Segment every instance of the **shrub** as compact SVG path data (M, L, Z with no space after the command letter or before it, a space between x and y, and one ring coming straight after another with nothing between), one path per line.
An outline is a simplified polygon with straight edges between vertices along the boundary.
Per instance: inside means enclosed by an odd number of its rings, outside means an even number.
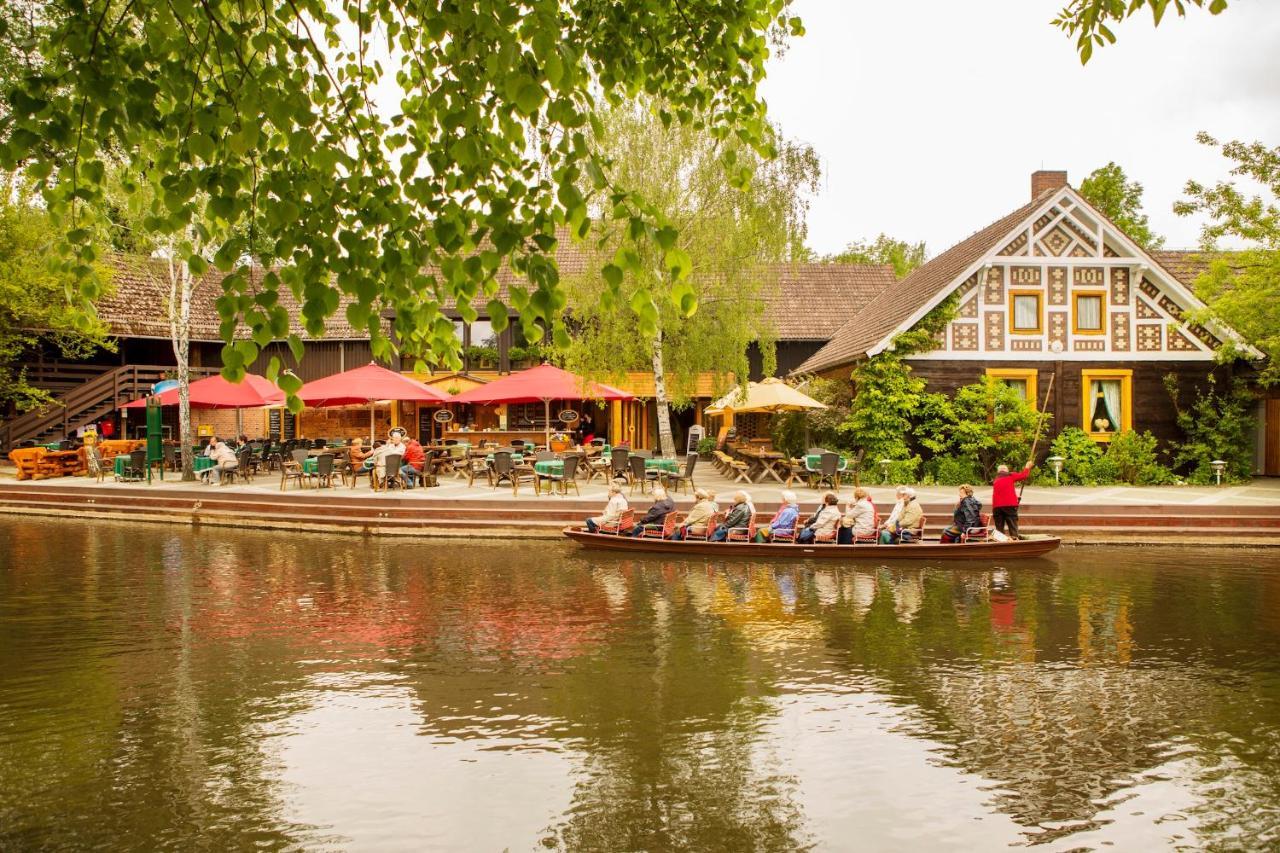
M1175 407L1178 424L1186 439L1174 448L1173 463L1175 470L1184 471L1191 483L1206 484L1216 482L1211 461L1222 460L1227 463L1223 475L1223 482L1236 482L1247 480L1254 470L1254 441L1256 424L1253 411L1256 402L1243 383L1237 382L1229 392L1217 392L1215 379L1210 375L1208 392L1198 391L1195 400L1187 410L1180 407L1176 378L1173 374L1165 377L1165 385Z
M700 455L710 455L716 450L717 438L713 436L705 436L697 442L696 451Z
M1114 473L1114 479L1123 483L1138 485L1156 485L1167 484L1177 481L1172 473L1157 460L1157 438L1150 432L1124 431L1113 436L1104 457L1106 464Z
M932 459L926 466L926 480L939 485L954 485L982 483L986 481L980 470L976 460L960 457L945 456Z
M853 374L856 391L847 416L840 425L839 430L844 439L854 447L863 450L868 465L878 465L880 459L904 459L910 457L909 440L914 428L912 419L919 407L925 385L924 381L911 376L911 368L895 355L886 353L860 364Z
M804 383L802 390L816 400L825 404L827 409L779 414L773 418L772 435L775 448L793 457L799 456L810 446L820 446L834 450L845 450L850 449L847 439L840 431L841 424L850 416L851 390L849 383L814 376Z
M1061 456L1064 460L1059 482L1065 485L1090 485L1113 481L1111 479L1099 481L1098 464L1102 457L1102 451L1098 444L1081 429L1073 426L1065 429L1055 438L1050 447L1050 456Z
M948 406L925 405L921 409L930 415L931 423L924 427L933 433L931 441L925 443L937 452L949 447L956 458L971 460L975 463L982 482L989 480L1000 463L1020 468L1030 454L1036 430L1043 419L1031 403L1021 397L1016 390L995 378L985 377L979 382L959 388Z

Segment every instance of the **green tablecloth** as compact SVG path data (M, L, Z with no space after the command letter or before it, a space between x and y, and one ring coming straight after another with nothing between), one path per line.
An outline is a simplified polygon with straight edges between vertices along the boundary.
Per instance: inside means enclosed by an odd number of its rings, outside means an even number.
M645 466L646 470L658 470L670 473L679 473L679 460L663 458L650 458L645 460Z
M556 459L550 460L536 461L533 466L536 473L543 475L563 475L564 471L564 464L563 460Z
M57 451L61 449L61 442L51 442L40 446L47 450L52 451Z
M214 468L214 463L211 458L203 456L197 456L193 461L193 470L196 472L200 472Z
M815 471L819 470L821 465L821 454L809 454L804 457L806 468ZM843 471L847 470L848 464L848 459L841 455L838 470Z
M318 457L309 457L302 462L302 470L304 474L313 475L318 473Z
M114 473L117 478L124 475L126 467L129 461L129 454L119 454L113 459L114 467Z
M522 464L524 459L523 454L513 453L511 457L514 464ZM486 463L493 464L494 460L494 454L488 454L485 458Z

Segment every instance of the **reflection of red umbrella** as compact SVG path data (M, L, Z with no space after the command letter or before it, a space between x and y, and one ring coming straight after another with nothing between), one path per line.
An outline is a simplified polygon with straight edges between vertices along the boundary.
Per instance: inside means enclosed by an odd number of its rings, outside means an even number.
M374 425L374 404L380 400L434 403L452 402L453 398L441 391L404 375L371 362L367 365L307 383L303 386L298 395L306 405L316 407L328 407L370 404L370 436L372 441Z
M240 383L230 383L219 374L189 384L190 407L211 409L224 408L260 408L266 406L278 406L284 403L285 395L276 385L264 377L248 373ZM158 394L161 406L178 405L179 389L175 387ZM146 398L140 398L121 408L143 408L146 404Z
M547 443L550 436L550 401L598 399L607 400L630 400L635 398L628 392L599 383L590 382L574 374L549 364L544 364L472 389L452 398L454 402L489 404L544 402Z

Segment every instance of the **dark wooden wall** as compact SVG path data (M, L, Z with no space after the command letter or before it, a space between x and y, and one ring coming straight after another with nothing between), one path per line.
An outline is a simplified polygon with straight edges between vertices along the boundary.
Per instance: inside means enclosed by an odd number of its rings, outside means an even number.
M1038 369L1038 399L1035 405L1042 406L1051 376L1056 375L1048 408L1053 417L1051 436L1068 426L1081 426L1082 370L1111 368L1132 370L1132 426L1136 431L1150 431L1163 443L1181 441L1182 435L1176 424L1176 413L1171 398L1164 386L1164 376L1171 374L1176 375L1182 406L1191 405L1198 389L1207 387L1209 374L1216 375L1221 389L1229 386L1231 367L1207 362L1071 362L1003 361L997 362L920 360L909 362L915 374L926 381L929 390L951 394L961 386L978 381L988 367L1001 368Z
M777 371L774 375L781 377L787 376L824 345L824 341L778 341L776 345ZM748 349L748 358L750 369L750 380L757 381L764 378L762 354L757 343L752 343Z
M295 360L289 348L285 343L272 343L262 350L257 358L249 368L249 372L264 374L273 356L279 356L281 369L290 369L304 382L312 381L368 364L372 359L370 344L367 340L350 341L323 341L307 342L302 362Z

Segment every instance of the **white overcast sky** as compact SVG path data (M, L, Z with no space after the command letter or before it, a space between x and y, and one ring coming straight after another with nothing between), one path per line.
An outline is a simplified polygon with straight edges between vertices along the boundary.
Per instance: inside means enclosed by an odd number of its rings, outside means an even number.
M1080 66L1072 41L1049 24L1064 0L891 0L796 0L808 34L791 42L784 56L772 60L763 90L771 115L787 136L811 144L821 157L824 175L809 216L809 246L822 254L883 232L902 239L926 241L931 257L1029 199L1030 172L1040 168L1067 170L1072 184L1112 159L1146 187L1145 207L1154 228L1172 248L1197 246L1200 223L1173 215L1171 207L1189 177L1208 182L1226 177L1226 160L1194 141L1197 132L1280 145L1280 1L1236 0L1220 17L1194 10L1183 20L1171 15L1155 30L1145 12L1117 28L1118 42L1095 53L1088 66Z

